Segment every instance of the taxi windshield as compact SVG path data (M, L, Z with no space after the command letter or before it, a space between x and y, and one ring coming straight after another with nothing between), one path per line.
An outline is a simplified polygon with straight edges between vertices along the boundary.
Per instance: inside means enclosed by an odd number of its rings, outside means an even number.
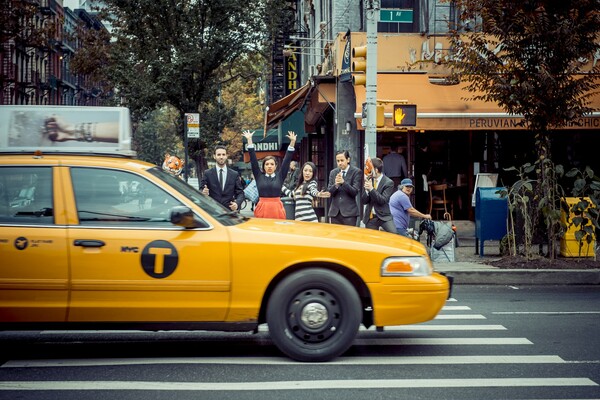
M248 218L243 216L238 213L224 207L210 197L204 195L181 179L170 174L158 167L155 167L148 170L148 172L160 179L176 190L181 194L196 204L214 218L224 225L235 225L248 220Z

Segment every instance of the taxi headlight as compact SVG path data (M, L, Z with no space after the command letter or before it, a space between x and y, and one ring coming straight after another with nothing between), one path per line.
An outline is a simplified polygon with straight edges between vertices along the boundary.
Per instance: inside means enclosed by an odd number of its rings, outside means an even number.
M429 260L424 257L416 256L414 257L393 257L385 259L382 264L381 271L381 276L428 276L432 274L432 267Z

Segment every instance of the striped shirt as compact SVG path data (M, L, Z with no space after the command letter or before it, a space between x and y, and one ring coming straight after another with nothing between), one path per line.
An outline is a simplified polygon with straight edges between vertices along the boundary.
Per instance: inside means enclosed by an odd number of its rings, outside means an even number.
M311 180L307 185L305 192L305 194L302 194L302 185L294 190L293 194L293 198L295 201L295 220L313 222L318 222L318 218L313 207L313 201L317 196L318 192L316 180ZM283 190L286 195L290 195L292 192L284 188Z

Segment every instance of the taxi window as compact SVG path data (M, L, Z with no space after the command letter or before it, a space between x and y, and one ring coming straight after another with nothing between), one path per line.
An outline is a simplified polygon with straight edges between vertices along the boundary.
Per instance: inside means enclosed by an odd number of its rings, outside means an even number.
M71 172L80 225L124 226L128 228L143 227L174 227L169 219L171 208L184 205L167 192L141 176L127 172L115 170L95 168L71 168Z
M54 224L52 186L52 167L32 167L20 166L18 167L0 167L0 223L29 224Z

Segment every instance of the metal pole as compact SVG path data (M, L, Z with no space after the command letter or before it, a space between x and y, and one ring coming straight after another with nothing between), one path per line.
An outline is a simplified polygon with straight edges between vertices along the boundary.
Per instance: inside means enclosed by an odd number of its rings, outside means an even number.
M370 158L376 157L377 151L377 128L376 126L377 102L377 25L379 16L380 4L379 0L366 0L367 39L366 84L367 125L365 131L365 146Z
M188 182L188 161L189 163L188 156L188 128L187 115L185 115L184 120L184 147L185 151L184 172L184 178L185 182Z

